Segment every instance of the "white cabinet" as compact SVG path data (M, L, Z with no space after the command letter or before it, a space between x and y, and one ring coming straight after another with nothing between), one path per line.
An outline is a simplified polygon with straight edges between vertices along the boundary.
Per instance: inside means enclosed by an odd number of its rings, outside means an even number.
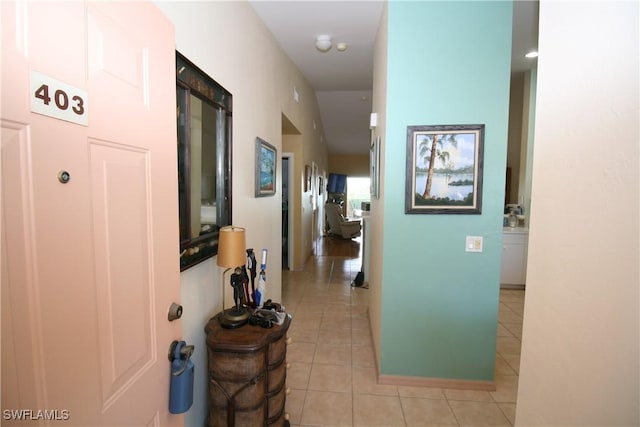
M513 229L505 228L503 234L503 247L502 258L501 279L500 281L501 285L525 285L526 273L527 248L528 242L528 230L523 228L517 228Z

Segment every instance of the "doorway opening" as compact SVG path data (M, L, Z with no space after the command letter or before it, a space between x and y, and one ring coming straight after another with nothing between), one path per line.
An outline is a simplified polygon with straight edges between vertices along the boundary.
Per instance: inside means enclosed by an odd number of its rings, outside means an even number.
M346 217L361 217L364 209L363 203L370 203L370 177L347 177L347 191L346 198L347 202L346 209Z
M290 207L293 200L292 193L293 155L290 153L283 153L282 160L282 245L282 269L290 269L291 266L290 259L292 252L291 240L292 236L292 212L290 212Z

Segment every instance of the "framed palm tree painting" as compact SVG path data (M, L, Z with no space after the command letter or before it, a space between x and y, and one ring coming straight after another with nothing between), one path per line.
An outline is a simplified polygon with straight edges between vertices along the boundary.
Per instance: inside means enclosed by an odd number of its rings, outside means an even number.
M484 125L427 125L425 126L407 126L407 152L405 198L405 213L412 214L481 214L482 188Z

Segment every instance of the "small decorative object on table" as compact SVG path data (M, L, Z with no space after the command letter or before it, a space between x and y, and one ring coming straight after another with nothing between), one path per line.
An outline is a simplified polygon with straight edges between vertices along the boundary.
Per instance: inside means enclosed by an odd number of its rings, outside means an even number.
M247 268L249 272L250 276L251 289L250 293L250 297L248 300L251 306L255 307L256 296L255 279L257 275L256 260L254 250L251 248L247 250Z
M249 321L252 324L268 328L272 327L274 325L281 325L284 321L286 314L283 306L277 303L273 303L270 299L263 304L262 308L258 308L254 310Z
M249 312L245 306L244 289L244 277L241 265L246 261L245 254L245 229L240 227L228 226L220 229L220 234L218 248L217 265L227 269L223 272L223 283L224 281L224 274L232 268L234 268L234 272L230 275L230 284L234 291L234 307L223 311L223 315L220 320L225 328L237 328L247 323L250 316ZM223 308L225 300L224 283L223 285Z
M259 276L258 287L256 291L255 302L255 307L261 307L262 300L264 299L266 290L266 267L267 253L267 249L263 249L262 252L261 270Z

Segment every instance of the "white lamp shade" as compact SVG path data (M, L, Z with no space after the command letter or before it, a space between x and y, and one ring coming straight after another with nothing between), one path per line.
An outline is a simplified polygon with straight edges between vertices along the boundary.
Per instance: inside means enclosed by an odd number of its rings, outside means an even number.
M233 226L227 226L221 228L219 232L219 238L217 260L217 265L221 267L230 268L244 265L246 262L246 253L245 228Z

